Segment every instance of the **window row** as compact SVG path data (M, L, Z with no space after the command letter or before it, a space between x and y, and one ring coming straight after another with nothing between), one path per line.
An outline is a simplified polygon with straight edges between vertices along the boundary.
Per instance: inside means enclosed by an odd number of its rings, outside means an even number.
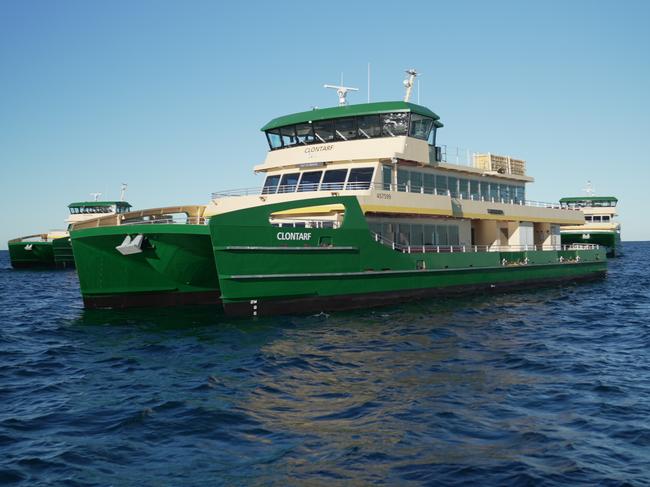
M71 214L83 214L112 213L117 211L114 207L104 206L88 206L84 207L74 207L69 209Z
M342 169L338 169L298 172L279 175L269 175L266 179L262 190L262 194L269 194L325 190L364 190L369 189L372 180L374 169L373 167L362 167L364 168Z
M481 181L407 170L397 168L397 182L396 187L397 191L432 194L449 194L453 197L461 197L465 199L477 199L513 201L517 203L525 202L525 186L509 185L485 181ZM391 190L392 167L388 166L383 166L383 190Z
M370 230L384 239L394 242L400 245L423 246L456 246L460 245L459 226L452 224L420 224L398 223L387 223L371 222L369 225Z
M266 131L267 139L271 150L303 145L360 139L401 136L407 135L427 141L433 133L431 143L435 146L435 131L433 119L408 112L396 112L377 115L370 115L317 121L292 125Z
M597 215L585 215L585 221L590 222L609 222L610 220L610 216L608 215L601 215L603 216Z

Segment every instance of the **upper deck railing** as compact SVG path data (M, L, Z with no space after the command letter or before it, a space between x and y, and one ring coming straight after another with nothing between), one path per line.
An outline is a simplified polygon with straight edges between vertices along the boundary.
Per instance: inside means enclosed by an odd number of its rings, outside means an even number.
M476 201L508 204L531 207L561 209L561 204L513 198L498 198L461 192L454 192L450 190L424 186L416 187L406 184L372 183L362 182L342 183L319 183L300 185L296 184L279 186L273 192L264 187L257 187L243 188L213 192L211 196L213 200L227 197L246 196L263 196L275 194L282 194L321 191L334 192L338 194L342 191L383 191L447 196L460 200Z

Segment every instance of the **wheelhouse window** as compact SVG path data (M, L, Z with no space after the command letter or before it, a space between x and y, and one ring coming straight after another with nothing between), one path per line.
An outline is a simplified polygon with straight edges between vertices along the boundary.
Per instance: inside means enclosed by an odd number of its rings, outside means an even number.
M343 118L335 120L335 139L344 141L356 139L357 137L357 125L356 120L353 116L349 118Z
M269 175L266 179L264 185L262 189L262 194L275 194L277 191L277 187L281 177L280 175Z
M401 113L390 113L381 115L382 136L392 136L390 137L407 135L407 132L409 116L408 112Z
M289 126L285 127L282 127L280 130L282 141L284 147L290 147L298 144L298 140L295 131L295 126Z
M278 193L284 193L295 192L299 177L299 173L290 173L288 174L284 174L281 179L279 188L278 189Z
M430 136L432 125L433 127L433 119L426 117L413 113L412 112L410 125L409 136L423 140L428 140Z
M271 150L279 149L282 148L282 140L279 129L273 129L275 130L270 130L266 132L268 142Z
M305 124L300 124L296 125L296 133L299 144L311 144L316 142L316 139L314 135L313 128L312 124L308 123L303 123Z
M298 187L298 192L313 191L317 191L319 186L320 180L322 175L322 171L312 171L308 172L303 172Z
M321 190L339 190L343 189L347 174L348 170L346 169L338 169L336 170L329 170L325 172L322 182L321 186Z
M323 143L335 140L334 139L334 120L324 120L324 121L313 122L315 136L318 142Z
M379 115L370 115L364 116L357 117L359 136L361 138L372 138L381 136L381 132L380 119Z
M364 190L369 189L372 179L374 171L374 168L370 167L365 168L357 168L351 169L346 186L346 190Z

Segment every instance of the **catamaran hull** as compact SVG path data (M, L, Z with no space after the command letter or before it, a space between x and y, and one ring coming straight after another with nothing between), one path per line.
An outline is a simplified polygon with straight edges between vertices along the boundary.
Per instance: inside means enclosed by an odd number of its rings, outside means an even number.
M228 315L237 317L314 313L380 307L418 300L520 291L544 287L552 287L561 284L586 282L600 280L606 276L606 271L601 265L591 266L586 264L566 272L567 268L553 270L530 267L523 276L511 276L514 280L504 280L506 274L512 274L512 270L504 270L501 277L498 272L487 273L477 270L471 271L474 275L460 278L458 273L451 273L438 279L430 279L430 287L416 288L404 288L405 283L393 282L382 283L388 290L365 293L351 291L347 294L325 295L281 298L271 297L257 297L253 299L223 300L223 310ZM351 279L350 286L356 290L368 287L369 282L373 277ZM344 278L339 278L334 282L322 283L323 290L334 285L345 289ZM285 281L284 285L294 290L301 287L298 283L289 284ZM450 284L459 280L465 280L466 284Z
M52 247L52 242L31 242L27 241L23 242L8 243L8 248L12 267L16 269L45 268L51 268L55 267L54 257Z
M227 314L242 316L306 313L370 307L402 302L406 300L452 295L524 289L561 283L587 281L603 278L606 272L605 250L594 248L555 250L493 251L473 252L469 249L453 252L419 248L397 250L377 241L372 236L357 200L353 197L337 197L268 205L241 210L212 217L210 223L216 265L218 270L223 307ZM340 204L345 206L345 214L341 228L278 228L271 225L268 218L275 212L292 211L298 204L307 207L324 204Z
M586 229L580 232L570 231L561 231L561 237L562 243L566 245L575 244L594 244L602 246L606 249L606 254L608 258L618 257L622 255L620 236L619 232L601 231L590 231Z
M205 225L143 224L92 228L72 231L71 239L85 308L121 308L155 306L169 306L197 304L220 304L220 293L208 229ZM134 241L138 234L142 236L139 247L131 247L125 251L123 245L127 236Z

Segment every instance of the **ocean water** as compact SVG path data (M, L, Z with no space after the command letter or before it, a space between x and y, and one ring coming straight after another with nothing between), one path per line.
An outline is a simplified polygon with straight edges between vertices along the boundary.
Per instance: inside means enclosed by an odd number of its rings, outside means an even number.
M0 252L0 484L85 486L306 485L650 485L650 243L625 243L625 257L610 262L608 279L595 283L485 297L424 301L391 308L315 316L233 321L209 307L127 311L83 311L75 271L11 271L7 252Z

